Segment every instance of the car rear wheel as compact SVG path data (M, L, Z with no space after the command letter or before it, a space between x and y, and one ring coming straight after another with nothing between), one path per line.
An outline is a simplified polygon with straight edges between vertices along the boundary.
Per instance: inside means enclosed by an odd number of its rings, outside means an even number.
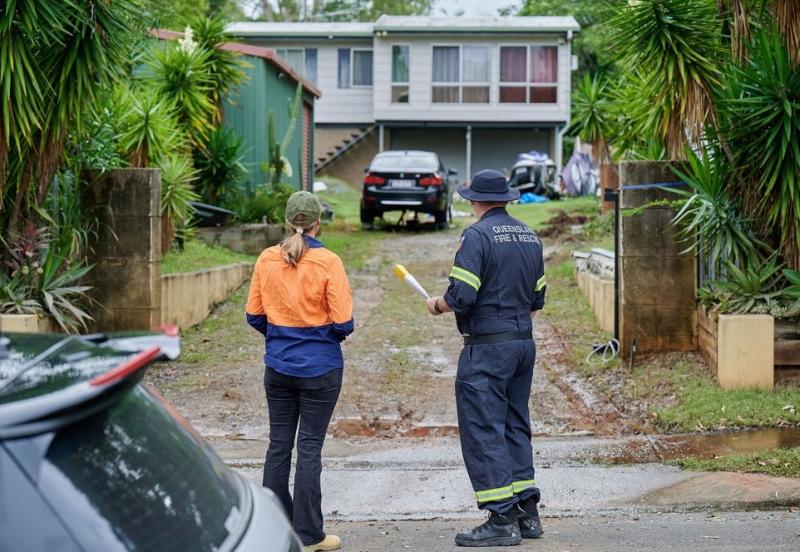
M366 209L362 207L360 210L360 219L362 224L365 229L372 229L374 220L378 215L378 213L372 210Z
M444 210L440 211L436 211L434 214L436 222L436 228L440 230L447 229L452 219L452 210L451 206L447 206Z

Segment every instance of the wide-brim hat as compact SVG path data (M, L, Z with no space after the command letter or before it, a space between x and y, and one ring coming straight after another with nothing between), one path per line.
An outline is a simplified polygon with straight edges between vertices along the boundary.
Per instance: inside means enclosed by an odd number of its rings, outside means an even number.
M501 173L494 170L482 170L474 175L470 184L459 187L458 192L461 196L468 200L478 202L509 202L519 199L520 195L520 190L509 188L507 178Z

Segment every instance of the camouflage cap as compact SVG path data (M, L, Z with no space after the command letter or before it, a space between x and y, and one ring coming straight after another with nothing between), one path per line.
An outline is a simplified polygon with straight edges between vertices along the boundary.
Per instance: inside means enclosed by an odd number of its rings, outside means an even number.
M301 226L307 226L315 222L320 219L322 212L322 208L318 197L307 191L299 191L292 194L289 198L286 205L286 220L291 224Z

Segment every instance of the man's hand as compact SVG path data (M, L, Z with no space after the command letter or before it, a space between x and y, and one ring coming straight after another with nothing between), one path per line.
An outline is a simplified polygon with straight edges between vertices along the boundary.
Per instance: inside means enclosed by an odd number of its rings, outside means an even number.
M429 297L426 302L427 309L430 314L435 316L443 313L443 311L437 309L437 302L440 297Z

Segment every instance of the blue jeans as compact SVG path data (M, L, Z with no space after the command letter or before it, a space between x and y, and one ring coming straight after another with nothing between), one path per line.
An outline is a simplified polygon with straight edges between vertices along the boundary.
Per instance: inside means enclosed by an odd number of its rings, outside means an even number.
M306 378L287 376L267 367L265 372L264 381L268 405L270 427L269 444L264 467L263 486L272 490L279 497L296 532L305 546L321 542L325 537L321 507L321 452L330 419L339 395L342 382L342 369L336 369L316 377ZM297 434L297 457L293 497L289 490L289 481L292 455Z

